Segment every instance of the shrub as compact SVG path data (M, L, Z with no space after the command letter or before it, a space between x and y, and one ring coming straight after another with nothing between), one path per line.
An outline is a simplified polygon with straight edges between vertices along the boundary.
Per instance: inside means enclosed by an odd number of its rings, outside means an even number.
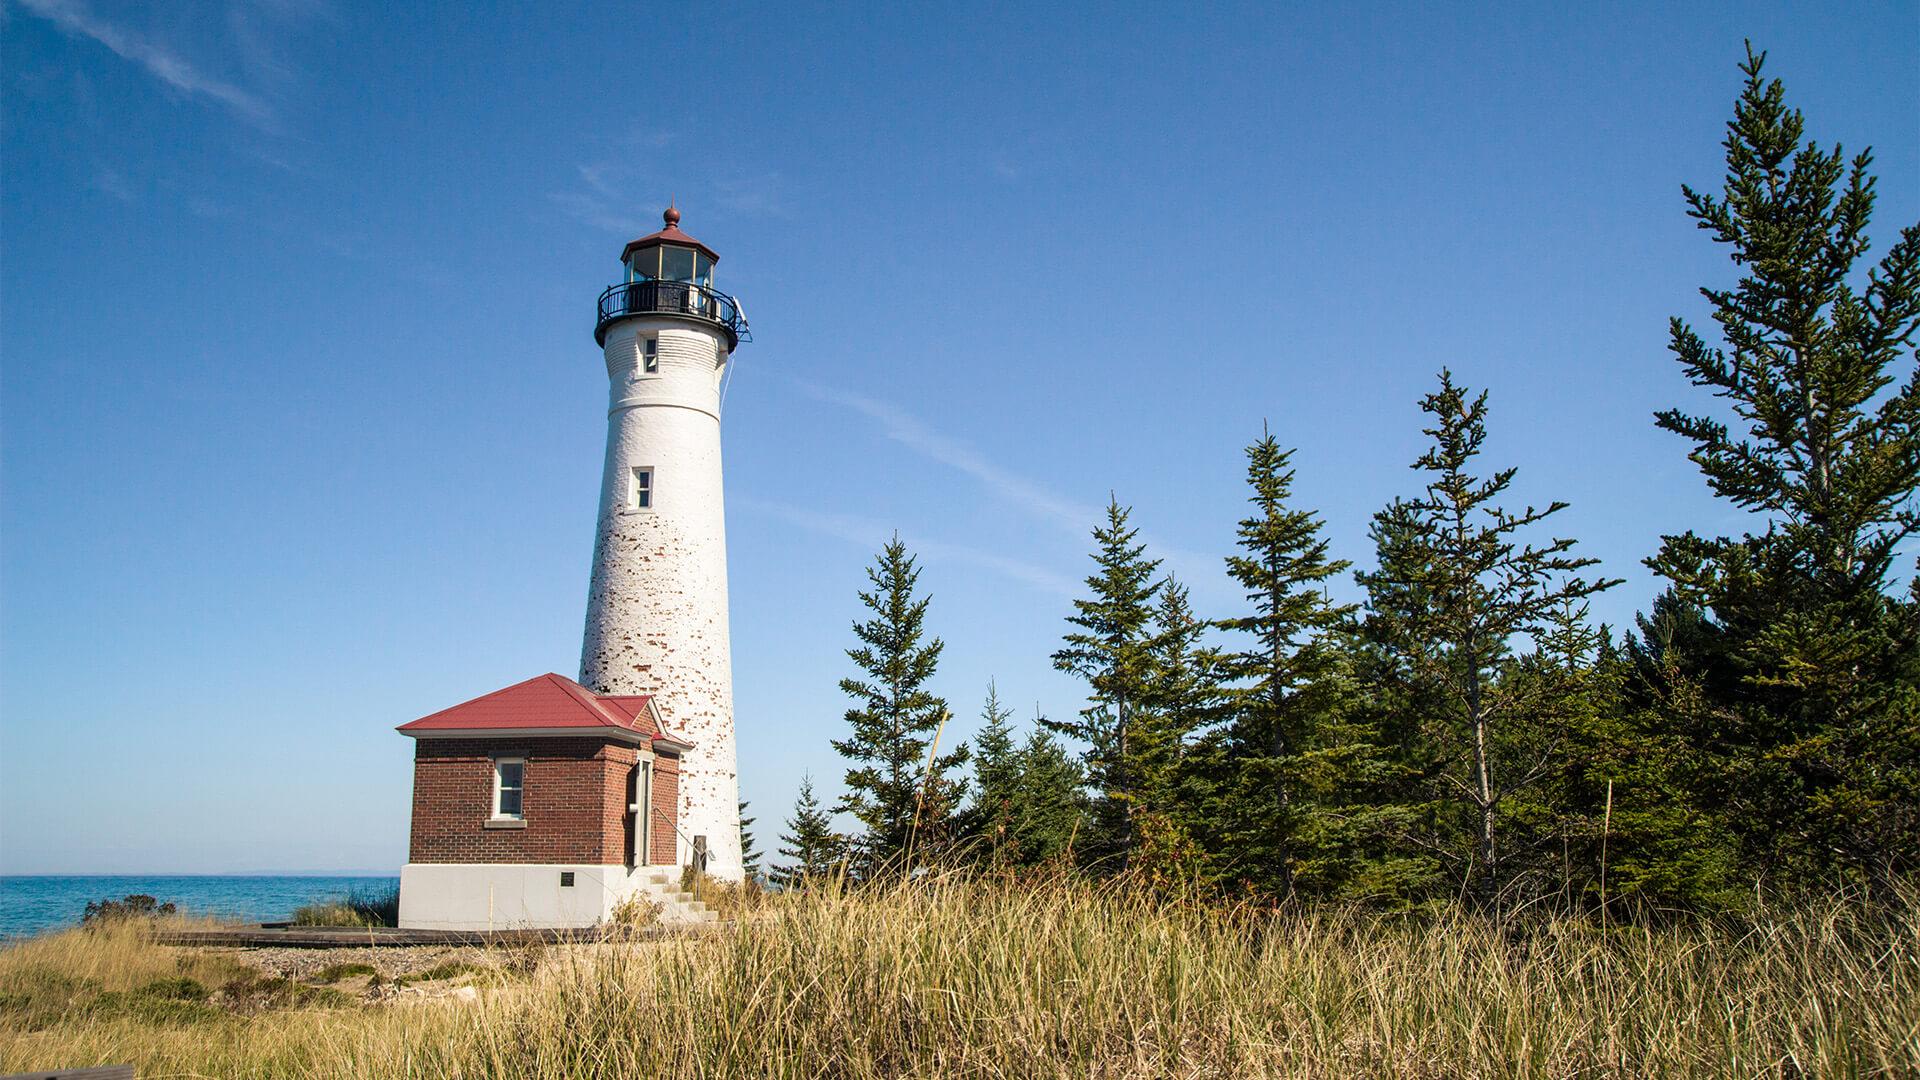
M88 902L85 907L82 920L82 926L98 926L117 921L140 918L148 919L173 916L178 912L173 902L159 903L154 896L143 894L130 894L119 900L106 899Z
M223 1014L219 1009L207 1003L211 992L196 980L185 978L155 980L133 990L102 992L89 1003L87 1012L99 1018L120 1016L155 1025L202 1023L219 1019Z
M321 983L333 983L349 978L361 976L378 977L378 972L372 965L361 962L334 963L323 968L313 976L313 981Z
M262 975L251 971L221 987L218 998L226 1007L236 1012L249 1014L301 1006L337 1007L351 1004L353 999L340 991L325 987L306 986L283 977Z

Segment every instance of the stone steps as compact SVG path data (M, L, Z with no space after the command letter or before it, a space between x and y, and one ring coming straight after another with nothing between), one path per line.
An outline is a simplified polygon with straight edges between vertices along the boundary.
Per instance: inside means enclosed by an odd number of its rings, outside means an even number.
M719 915L690 892L682 890L680 883L681 873L678 867L647 868L640 876L641 889L654 901L662 906L659 922L666 924L707 923L717 921Z

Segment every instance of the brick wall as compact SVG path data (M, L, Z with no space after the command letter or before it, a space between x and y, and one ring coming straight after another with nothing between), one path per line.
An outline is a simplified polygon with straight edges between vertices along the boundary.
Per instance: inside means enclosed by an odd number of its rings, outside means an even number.
M566 863L604 865L625 863L629 840L627 781L639 756L636 747L618 740L595 736L497 739L416 739L415 779L409 861L416 863ZM491 829L494 757L524 757L523 827ZM655 782L655 804L672 806L678 784ZM669 838L663 862L673 863L674 849ZM662 755L655 767L658 775L671 759ZM656 816L656 857L662 850L657 837L662 830Z

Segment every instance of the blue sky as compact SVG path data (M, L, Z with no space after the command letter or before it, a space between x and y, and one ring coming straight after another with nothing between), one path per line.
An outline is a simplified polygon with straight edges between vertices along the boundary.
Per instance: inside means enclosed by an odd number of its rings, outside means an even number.
M839 792L840 679L864 563L895 528L923 557L933 630L948 642L937 684L970 730L988 679L1022 712L1077 709L1077 685L1049 668L1098 507L1115 491L1206 613L1229 613L1236 598L1219 565L1242 509L1241 449L1268 423L1297 453L1299 499L1322 512L1339 555L1366 563L1369 514L1416 483L1420 396L1443 364L1493 395L1488 464L1521 464L1515 500L1570 500L1558 526L1626 582L1595 609L1624 624L1655 591L1640 563L1666 531L1739 529L1650 413L1703 402L1663 350L1667 317L1700 315L1697 286L1731 281L1731 264L1683 215L1678 186L1716 187L1743 36L1757 40L1820 139L1878 151L1880 246L1920 214L1920 12L1904 4L1256 6L1079 11L1025 5L880 8L384 5L298 0L156 5L12 0L0 25L0 759L0 873L396 869L405 858L411 747L392 726L534 673L576 672L604 430L604 374L592 337L592 306L621 250L674 197L752 317L725 413L735 674L743 786L768 849L804 770Z

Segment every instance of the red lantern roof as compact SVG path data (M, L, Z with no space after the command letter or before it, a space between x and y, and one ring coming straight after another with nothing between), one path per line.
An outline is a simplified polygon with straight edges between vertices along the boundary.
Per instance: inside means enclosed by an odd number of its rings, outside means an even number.
M664 244L674 244L694 248L705 254L710 260L717 262L720 256L710 248L679 230L680 211L671 205L663 214L664 229L632 241L622 250L621 261L625 262L635 249Z

